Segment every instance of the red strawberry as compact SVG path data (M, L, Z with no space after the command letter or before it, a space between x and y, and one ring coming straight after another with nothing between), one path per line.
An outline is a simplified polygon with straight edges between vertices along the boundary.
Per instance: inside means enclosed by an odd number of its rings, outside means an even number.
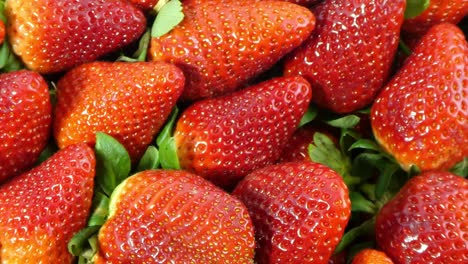
M159 62L137 62L133 63L119 62L94 62L81 65L68 72L57 84L57 102L55 113L54 134L60 148L79 142L85 142L93 145L95 141L95 132L103 132L109 134L121 142L127 149L133 161L138 160L166 120L182 91L184 84L184 75L175 65Z
M281 1L263 1L259 2L241 1L225 1L209 0L205 1L190 1L184 4L185 19L168 34L151 40L150 59L156 61L166 61L174 63L183 70L187 78L187 83L182 98L186 100L193 100L225 94L240 88L248 81L270 68L281 58L298 46L308 37L315 25L315 19L313 15L307 8Z
M0 44L3 44L5 37L6 32L4 31L6 31L4 22L1 19L0 22Z
M314 94L314 101L320 106L339 113L351 112L364 107L370 104L389 76L393 59L397 48L406 1L402 0L394 1L390 4L383 0L372 1L364 0L343 1L337 0L331 0L320 3L313 9L317 19L317 26L309 39L298 49L292 53L285 63L285 75L303 75L310 81Z
M468 263L468 180L450 173L433 171L424 173L411 179L405 185L395 197L383 207L377 216L376 223L376 236L379 246L397 263Z
M461 21L464 16L468 15L468 1L464 0L430 0L428 8L424 12L417 16L413 18L405 20L402 29L404 31L410 33L422 35L428 31L432 26L442 23L446 22L455 24Z
M138 9L125 1L113 0L7 0L5 10L9 22L8 35L14 51L21 58L28 68L41 73L49 73L63 71L81 63L93 61L134 41L143 33L146 27L146 20L144 14Z
M244 178L233 191L233 195L239 197L248 208L256 231L257 246L256 255L256 260L259 264L266 263L327 263L335 247L340 240L350 216L350 202L346 185L338 174L326 166L317 163L307 162L291 162L264 167L253 172Z
M2 263L72 263L72 256L67 249L67 244L71 237L85 225L89 214L93 192L93 180L95 172L95 160L93 151L85 143L68 147L58 152L42 164L30 171L16 177L0 186L0 259Z
M22 70L22 71L0 74L0 182L12 176L20 173L31 167L36 161L48 141L50 134L52 108L48 91L48 85L40 74L30 71Z
M385 252L373 249L364 249L355 255L351 264L391 264L395 263L385 254Z
M282 150L294 132L307 108L311 97L310 85L301 77L283 77L267 81L229 95L200 101L193 104L183 112L177 123L174 136L180 163L182 168L202 176L220 186L228 188L233 186L244 176L253 170L275 162L279 157Z
M153 9L159 1L163 1L161 0L127 0L132 3L139 8L145 11L149 11Z
M377 140L388 152L392 154L404 169L409 169L412 164L423 170L439 169L443 170L448 169L468 155L468 84L468 45L461 30L452 24L441 24L434 27L426 34L398 73L382 91L372 107L371 120L373 131Z
M103 226L98 234L99 244L99 250L94 263L162 263L166 262L183 263L251 263L254 256L255 245L253 227L247 209L240 201L198 176L182 171L158 170L140 172L132 176L119 185L112 196L109 219Z
M301 127L295 131L285 148L283 150L281 155L277 162L280 163L284 162L297 161L311 161L308 150L308 146L314 143L313 137L316 132L324 133L325 134L336 143L339 141L330 133L326 131L326 130L310 124L304 125L306 126Z

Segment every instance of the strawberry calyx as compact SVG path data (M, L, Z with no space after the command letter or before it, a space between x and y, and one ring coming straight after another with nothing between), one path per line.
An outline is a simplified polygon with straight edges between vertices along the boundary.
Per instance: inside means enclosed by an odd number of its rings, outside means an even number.
M68 244L68 250L74 256L78 257L78 263L93 263L94 258L98 251L97 238L100 229L104 224L114 213L120 191L129 177L141 171L156 169L160 168L167 169L180 169L176 149L172 132L179 111L176 106L172 112L165 125L157 137L155 144L149 146L140 160L133 169L130 157L126 149L121 143L111 136L101 132L96 133L96 142L95 146L96 160L96 174L94 195L92 204L91 215L88 220L86 227L75 234Z
M340 128L340 138L338 147L324 134L316 133L313 144L309 145L309 154L312 160L326 165L333 169L343 176L350 190L351 209L352 215L346 231L335 250L334 255L346 252L346 256L350 260L363 248L376 248L375 233L375 223L377 215L383 206L392 199L409 179L421 173L420 169L413 165L408 170L404 170L392 155L386 152L377 142L373 136L365 137L356 130L356 121L360 122L357 118L350 116L336 116L332 118L324 118L327 124ZM468 177L468 158L466 157L449 171L462 177Z
M140 38L137 50L130 56L126 56L125 54L121 54L116 60L116 61L129 62L142 62L146 61L147 53L149 48L149 44L151 39L151 37L149 29L147 29L144 34Z
M156 16L152 26L151 33L151 37L160 37L166 34L183 21L184 17L183 9L182 4L179 0L159 0L154 9Z

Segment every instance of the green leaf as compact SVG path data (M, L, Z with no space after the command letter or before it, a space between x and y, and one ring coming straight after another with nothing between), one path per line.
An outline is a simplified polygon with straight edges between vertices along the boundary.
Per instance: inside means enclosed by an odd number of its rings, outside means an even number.
M93 198L92 208L92 213L88 221L88 226L101 226L106 222L109 211L109 197L105 195L99 191L95 191Z
M341 175L347 174L347 169L345 158L340 151L335 145L333 141L326 135L320 132L316 132L313 137L314 143L309 145L308 149L309 155L312 161L320 163L325 165L329 167L337 172Z
M3 72L9 72L19 70L23 68L24 68L21 62L12 51L10 44L6 41L5 41L1 44L0 49L0 70Z
M375 220L375 216L370 219L364 222L359 226L353 228L344 234L340 242L336 248L334 252L334 254L338 254L348 247L349 246L353 244L356 239L364 235L370 235L374 233Z
M347 153L352 145L361 138L361 135L356 131L352 129L341 129L341 131L339 141L339 145L342 152L343 153Z
M325 120L324 121L331 126L341 128L352 128L358 124L360 120L360 118L356 115L348 115L346 116L340 117L335 119L331 119Z
M367 179L372 177L378 168L378 163L382 162L383 156L379 154L372 153L368 153L364 152L357 155L354 159L352 163L352 165L351 174L354 175L358 176L363 180Z
M68 245L68 251L74 256L80 256L85 250L88 245L87 244L89 238L98 232L100 226L90 226L81 230L75 234L69 242Z
M399 167L397 164L393 163L387 162L388 163L381 168L381 173L378 179L376 184L375 193L376 199L380 200L384 195L387 191L390 185L392 178L393 175L398 171Z
M172 133L179 111L178 107L176 105L173 109L171 114L166 124L159 134L156 140L156 144L158 145L159 149L159 159L162 169L180 169L180 165L177 154L177 150L173 136L172 138Z
M413 164L413 165L410 166L408 170L408 176L411 177L421 174L421 170L418 166Z
M184 17L183 8L181 2L178 0L171 0L163 6L159 11L156 17L152 27L151 34L152 37L160 37L171 31L173 28L183 21Z
M147 29L140 39L138 48L131 57L130 57L123 55L119 57L116 61L131 62L142 62L146 61L147 54L149 45L151 40L151 35L149 29Z
M151 170L154 169L158 168L160 163L159 160L159 152L157 148L153 146L149 146L144 154L141 159L137 167L137 171Z
M453 173L462 177L468 177L468 157L465 157L465 158L454 166L450 171Z
M352 208L352 212L361 212L368 213L374 215L376 212L376 208L373 202L365 198L361 193L357 192L354 191L349 194L351 202Z
M371 111L371 107L370 106L365 108L364 108L357 111L357 113L363 114L370 115Z
M302 118L299 124L299 127L301 127L310 122L314 120L316 117L318 113L317 109L314 105L310 105L307 110L306 112Z
M169 139L162 142L159 150L160 152L160 159L161 167L164 169L180 169L180 164L178 159L176 146L175 141L173 137L170 137Z
M161 146L162 142L166 141L167 140L172 136L172 132L175 124L175 122L179 113L179 110L177 106L175 106L172 110L172 111L165 125L158 135L157 139L156 140L156 144L159 146Z
M375 141L368 139L359 139L351 145L348 150L358 149L372 150L380 152L382 151L380 147Z
M131 161L128 153L122 144L112 137L104 133L98 132L96 134L96 141L95 150L97 163L96 170L96 182L98 185L107 196L110 196L115 187L126 178L127 178L131 168Z
M404 16L406 20L407 19L413 18L418 16L422 13L428 8L430 4L430 0L407 0L406 3L406 7Z
M5 13L5 1L3 0L1 1L0 2L0 19L6 26L7 24L7 19Z

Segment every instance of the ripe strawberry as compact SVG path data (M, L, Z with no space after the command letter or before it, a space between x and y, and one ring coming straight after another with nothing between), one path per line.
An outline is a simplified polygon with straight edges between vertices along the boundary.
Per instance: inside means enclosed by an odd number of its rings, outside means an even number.
M193 104L183 112L176 125L174 136L181 167L204 177L218 185L227 188L232 187L244 176L253 170L275 162L279 157L282 150L294 132L306 110L310 101L311 95L310 85L302 77L281 77L264 82L234 93L220 97L202 100Z
M5 39L5 37L6 31L4 22L1 19L0 22L0 44L4 44L3 43Z
M29 168L35 163L41 152L46 145L50 135L52 108L48 91L48 85L41 75L32 71L22 70L22 71L0 74L0 182L12 176L17 175Z
M57 103L55 112L54 135L60 148L79 142L95 144L95 132L105 132L120 141L128 151L133 161L138 160L166 120L182 91L184 84L184 77L182 72L173 65L161 62L137 62L133 63L119 62L92 62L77 67L68 72L57 84Z
M5 4L5 10L9 23L7 31L14 52L19 55L28 68L41 73L50 73L63 71L85 62L93 61L134 41L143 33L146 27L146 20L144 14L138 9L125 1L114 0L7 0Z
M233 194L241 199L248 208L256 231L257 246L256 253L256 260L259 264L266 263L327 263L334 249L340 240L350 216L350 202L347 188L343 180L336 172L321 164L309 162L291 162L264 167L253 172L244 178L234 189Z
M408 181L396 196L381 209L377 216L376 223L376 236L379 246L397 263L468 263L468 181L461 177L445 172L430 171L415 177Z
M385 252L373 249L364 249L355 255L351 264L391 264L395 263L385 254Z
M148 12L153 9L160 0L127 0L132 3L139 8L143 10Z
M347 113L364 107L370 104L389 76L393 59L397 48L400 30L403 19L406 0L393 1L391 5L387 1L379 0L375 1L361 0L346 1L330 0L316 5L313 9L317 19L317 26L311 36L300 48L293 52L285 62L285 76L303 75L310 81L314 95L314 101L320 106L339 113Z
M140 172L130 177L117 187L112 196L109 219L103 226L98 234L99 248L95 263L161 263L165 262L184 263L251 263L254 256L255 241L253 227L247 209L240 201L198 176L182 171L158 170Z
M388 152L392 154L404 169L409 169L411 165L417 165L421 170L448 169L468 155L468 113L467 109L468 79L468 45L463 34L454 24L441 24L432 28L422 39L396 76L390 81L377 98L371 110L371 123L376 139Z
M0 186L0 259L2 263L72 263L72 255L68 253L67 244L71 237L86 224L91 204L93 191L93 180L95 172L95 158L92 149L83 143L69 147L58 152L39 166L27 172L16 177Z
M464 0L430 0L428 8L424 12L417 16L413 18L407 19L403 22L402 30L408 33L417 34L422 36L425 33L433 26L442 23L446 22L456 24L462 20L464 16L468 15L468 1Z
M339 141L330 133L324 129L318 127L313 125L308 124L296 130L283 150L281 155L277 162L280 163L284 162L299 161L311 161L308 150L308 146L314 142L313 137L316 132L324 133L325 134L336 143Z
M283 1L263 1L259 2L243 1L226 1L209 0L205 1L190 1L184 4L185 19L168 34L158 38L152 38L150 50L150 59L156 61L166 61L174 63L183 70L187 78L186 87L181 99L188 101L225 94L241 88L251 79L270 68L281 58L298 46L308 37L315 25L315 19L313 15L307 8Z

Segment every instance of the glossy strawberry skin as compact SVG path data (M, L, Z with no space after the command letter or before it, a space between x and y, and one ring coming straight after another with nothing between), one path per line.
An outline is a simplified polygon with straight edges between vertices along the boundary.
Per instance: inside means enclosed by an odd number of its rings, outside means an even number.
M184 76L180 69L170 64L159 62L137 62L133 63L117 62L92 62L77 67L70 71L57 82L57 104L55 110L54 132L55 138L60 148L80 142L84 142L95 145L95 132L103 132L112 136L125 146L133 161L138 160L144 152L162 126L169 115L184 87Z
M3 43L5 39L6 30L4 22L0 20L0 44L4 44Z
M320 106L338 113L347 113L364 107L370 104L389 77L391 64L396 51L406 2L402 0L394 1L390 4L386 1L355 0L351 1L332 0L324 1L312 8L317 19L316 28L307 41L286 59L283 73L287 76L301 75L307 78L312 85L314 96L313 100Z
M356 254L351 263L352 264L394 264L394 263L385 253L385 252L379 250L371 249L365 248L367 249L362 250Z
M50 136L50 130L52 119L52 107L49 96L48 85L41 75L31 71L23 70L9 73L4 73L0 75L0 182L3 181L28 169L35 163L43 149L46 145Z
M404 169L409 169L411 165L416 165L422 170L447 170L468 155L468 97L468 45L462 32L456 26L449 24L441 24L434 27L426 34L398 73L386 86L378 96L372 107L371 114L371 124L376 139L388 152L392 154Z
M28 68L41 73L53 73L67 70L79 64L93 61L134 41L143 33L146 27L146 18L140 10L125 1L115 0L83 0L79 1L69 0L7 0L5 11L9 21L8 32L9 40L15 53L19 55Z
M156 5L158 2L158 0L127 0L132 3L139 8L146 12L148 12L152 10Z
M433 26L443 23L451 23L456 24L462 20L464 16L468 15L468 1L464 0L431 0L427 9L422 13L416 17L410 19L406 19L403 25L402 30L406 32L414 35L418 35L422 36Z
M312 263L316 264L327 263L335 247L341 238L350 216L350 202L347 188L341 177L336 172L321 164L309 162L292 162L268 166L257 170L246 176L236 187L233 192L248 208L256 231L256 239L257 243L256 256L257 263Z
M183 112L176 125L174 136L180 163L182 168L202 176L220 186L228 188L233 186L244 176L253 170L275 162L279 157L282 150L294 132L307 108L311 97L310 85L302 77L280 77L250 87L226 96L202 100L193 104Z
M251 79L270 68L284 56L302 43L312 31L315 25L315 19L312 13L306 8L290 3L279 1L221 1L210 0L206 1L192 1L184 2L185 20L168 34L158 38L152 38L150 50L150 59L156 61L165 61L174 63L183 70L187 78L186 87L182 96L184 101L191 101L225 94L241 88Z
M112 198L113 209L108 220L99 232L99 250L96 263L163 263L167 262L184 263L252 263L255 245L253 227L247 209L239 200L200 177L190 173L178 170L153 170L142 172L128 178L118 190L118 195Z
M379 246L397 263L468 263L468 233L467 229L468 209L468 180L447 172L430 171L415 177L408 181L396 196L381 209L377 216L376 223L376 236Z
M84 144L78 144L59 151L50 158L37 167L8 181L0 186L0 258L3 263L22 263L26 264L41 263L72 263L72 256L67 249L67 243L75 233L85 226L89 213L93 192L93 180L95 173L95 159L93 150Z

